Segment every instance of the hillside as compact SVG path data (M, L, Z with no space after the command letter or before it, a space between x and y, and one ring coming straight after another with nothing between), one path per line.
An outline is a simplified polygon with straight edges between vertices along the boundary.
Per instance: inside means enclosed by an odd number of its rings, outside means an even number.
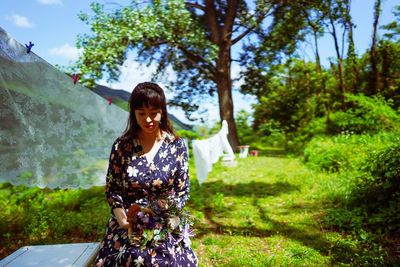
M127 103L129 99L130 95L130 93L124 90L118 89L113 89L103 85L98 85L93 89L93 93L94 92L106 99L110 97L112 97L114 103L124 109L127 110ZM173 125L175 130L186 130L191 131L193 130L193 126L186 124L181 121L175 116L173 114L169 113L168 115Z

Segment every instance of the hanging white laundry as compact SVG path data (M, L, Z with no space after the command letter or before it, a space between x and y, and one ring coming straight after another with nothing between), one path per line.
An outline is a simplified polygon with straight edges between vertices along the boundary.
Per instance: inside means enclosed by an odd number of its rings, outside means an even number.
M234 153L227 139L228 131L227 121L223 120L221 130L215 135L207 139L201 140L193 140L192 144L197 178L200 185L204 182L208 175L208 174L212 169L212 165L217 162L222 155L225 160L234 161L235 157Z
M207 140L193 140L192 144L194 160L195 162L195 166L197 178L200 185L204 182L208 174L211 170L212 168L211 149L210 142Z

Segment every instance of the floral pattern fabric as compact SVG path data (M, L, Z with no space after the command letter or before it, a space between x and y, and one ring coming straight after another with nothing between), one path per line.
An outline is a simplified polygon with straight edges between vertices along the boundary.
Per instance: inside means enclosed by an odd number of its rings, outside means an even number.
M123 208L127 211L132 204L146 206L151 198L167 194L174 194L179 208L183 208L188 198L190 183L188 172L188 163L187 150L183 140L164 132L162 144L151 162L144 156L139 140L126 141L120 138L114 142L110 153L109 164L106 180L106 196L111 209L111 217L107 226L106 234L101 244L100 250L95 262L97 266L160 266L197 266L197 257L191 248L187 246L188 242L178 241L174 239L161 240L157 245L148 246L144 248L130 242L127 230L120 228L116 218L113 213L114 208Z

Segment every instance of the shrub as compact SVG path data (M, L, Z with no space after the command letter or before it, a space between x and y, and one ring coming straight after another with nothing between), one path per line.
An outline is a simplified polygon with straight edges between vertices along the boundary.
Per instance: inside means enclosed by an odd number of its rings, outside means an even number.
M352 132L356 134L363 134L367 133L374 134L383 131L391 131L399 128L400 124L400 117L391 106L390 103L379 97L373 97L373 98L362 95L358 95L346 94L346 103L349 108L345 111L338 111L333 113L330 118L330 122L327 126L327 134L339 134L343 132Z
M372 98L362 95L358 95L346 94L346 101L347 109L344 111L336 111L329 115L329 120L325 117L319 117L312 120L306 125L291 136L288 135L289 143L296 150L302 150L313 137L319 136L356 135L376 134L380 132L387 132L398 131L400 128L400 115L391 107L391 103L379 97Z
M366 161L363 170L363 174L356 179L352 190L353 196L349 206L353 207L362 207L366 215L365 219L368 226L378 230L383 230L386 232L391 232L400 229L400 142L400 137L397 142L390 145L380 151L374 153L370 160Z
M363 166L370 156L373 151L381 150L384 147L395 142L398 138L398 132L388 133L383 132L375 135L370 135L366 134L362 135L355 135L349 132L345 132L335 137L317 137L312 139L306 146L303 153L304 155L304 161L311 167L326 171L334 172L347 170L348 171L352 171L357 170Z
M177 131L176 132L177 136L178 136L182 138L188 139L189 141L194 139L198 139L199 137L199 136L196 132L185 130L179 130Z

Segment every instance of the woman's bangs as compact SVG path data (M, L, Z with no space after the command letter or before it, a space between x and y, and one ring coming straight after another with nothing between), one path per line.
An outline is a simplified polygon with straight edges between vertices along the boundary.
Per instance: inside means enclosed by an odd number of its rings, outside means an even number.
M154 94L141 94L136 97L133 101L132 104L132 108L135 109L146 107L158 108L162 109L162 105L163 101L161 96L157 94L153 93Z

